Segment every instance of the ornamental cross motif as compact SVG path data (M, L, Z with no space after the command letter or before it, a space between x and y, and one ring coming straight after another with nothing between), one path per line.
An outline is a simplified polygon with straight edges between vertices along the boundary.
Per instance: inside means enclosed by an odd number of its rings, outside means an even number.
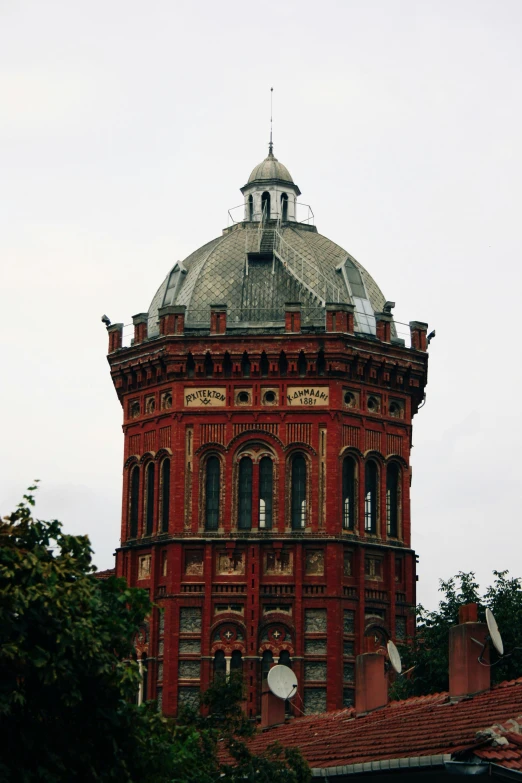
M277 640L281 635L280 631L276 630L273 633L273 635Z
M224 634L228 641L233 635L233 633L229 630L227 630Z

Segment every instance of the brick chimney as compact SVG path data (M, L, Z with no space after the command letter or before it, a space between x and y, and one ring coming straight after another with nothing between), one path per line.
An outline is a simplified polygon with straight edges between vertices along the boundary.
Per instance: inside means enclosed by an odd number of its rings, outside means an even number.
M285 305L285 332L300 333L301 331L301 302L287 302Z
M141 314L134 315L132 319L134 326L134 344L139 344L147 339L148 319L148 313L139 313Z
M111 353L121 348L122 346L122 333L124 325L123 323L116 323L108 326L107 330L109 337L109 346L108 353Z
M456 699L482 692L490 688L490 672L489 663L489 645L486 646L482 655L482 663L478 661L488 633L487 624L478 622L478 604L472 603L459 608L459 625L452 627L449 634L449 694L451 699Z
M357 656L356 661L356 676L355 703L356 715L363 715L371 711L385 706L388 702L388 679L385 666L386 662L385 656L376 652L367 652Z
M267 680L264 680L262 687L261 710L261 728L265 728L284 723L285 719L285 700L276 696L270 691Z
M225 334L227 322L227 304L210 304L210 334Z
M411 338L411 346L414 350L425 351L427 350L427 332L428 324L423 322L412 321L409 323Z
M173 335L183 335L184 331L184 324L186 307L183 305L170 305L159 308L158 312L159 318L160 333L162 336Z
M326 332L338 332L354 334L354 318L355 306L348 303L326 303L325 309L326 311Z

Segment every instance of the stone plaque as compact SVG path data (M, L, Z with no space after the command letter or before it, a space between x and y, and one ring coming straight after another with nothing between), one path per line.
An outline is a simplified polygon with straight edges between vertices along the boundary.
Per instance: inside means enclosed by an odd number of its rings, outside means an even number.
M226 404L226 391L225 387L207 387L197 388L184 388L184 403L185 407L224 407Z
M329 403L329 386L288 386L286 394L287 405L292 406L304 406L308 407L327 406Z

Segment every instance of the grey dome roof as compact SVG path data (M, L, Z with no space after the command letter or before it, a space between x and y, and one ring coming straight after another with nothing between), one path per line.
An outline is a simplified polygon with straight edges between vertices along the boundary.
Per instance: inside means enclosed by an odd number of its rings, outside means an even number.
M160 286L150 305L148 331L150 338L159 334L158 308L169 305L186 305L186 327L210 327L210 304L220 303L228 306L227 324L259 329L268 324L284 320L284 304L290 301L301 301L303 309L303 324L324 323L324 309L313 292L318 291L321 298L328 301L340 301L356 304L356 328L359 321L361 331L369 331L363 327L363 310L370 316L384 309L385 299L377 284L364 268L345 250L310 227L297 224L282 226L280 230L285 246L299 259L300 281L277 259L249 261L247 274L247 253L255 252L258 233L250 228L248 223L241 223L234 226L187 257L184 262L176 264Z
M270 149L269 155L253 169L251 174L248 180L248 184L259 181L273 180L275 179L295 184L287 168L275 158Z

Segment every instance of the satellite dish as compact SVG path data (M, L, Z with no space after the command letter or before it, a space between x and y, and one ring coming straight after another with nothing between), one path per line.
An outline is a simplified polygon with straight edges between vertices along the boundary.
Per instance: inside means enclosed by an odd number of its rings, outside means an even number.
M290 668L284 665L277 665L269 670L267 680L270 691L276 696L282 699L290 699L294 697L297 691L298 683L296 676Z
M387 643L388 656L392 666L396 673L400 674L402 670L402 665L400 655L398 651L396 646L393 641L389 640Z
M503 656L504 652L504 648L502 639L499 631L498 626L493 614L489 608L486 608L486 621L489 633L490 638L492 643L499 655Z

